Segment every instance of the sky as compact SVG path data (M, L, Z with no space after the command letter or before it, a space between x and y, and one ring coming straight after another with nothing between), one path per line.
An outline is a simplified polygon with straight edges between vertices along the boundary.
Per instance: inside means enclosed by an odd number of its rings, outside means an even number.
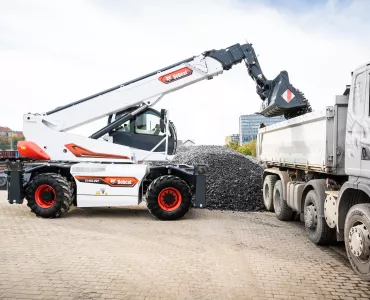
M253 44L263 71L267 78L274 79L282 69L288 71L291 83L306 95L315 111L334 103L335 95L340 95L351 82L351 71L370 60L370 1L278 0L196 0L176 1L162 0L120 1L116 0L12 1L0 0L0 126L7 126L15 130L22 130L22 117L24 113L42 113L85 97L211 49L221 49L237 43L249 42ZM154 108L166 108L176 126L179 139L194 139L197 144L223 144L226 135L239 132L239 115L257 113L262 102L255 92L255 85L243 64L239 64L214 79L200 82L165 96ZM87 136L106 124L106 118L73 131Z

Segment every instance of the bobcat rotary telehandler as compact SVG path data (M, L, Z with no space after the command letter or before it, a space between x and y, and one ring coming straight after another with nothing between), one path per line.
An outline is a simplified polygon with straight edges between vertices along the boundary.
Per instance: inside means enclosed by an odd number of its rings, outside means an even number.
M172 65L80 100L41 114L28 113L23 116L23 131L27 141L17 143L20 155L37 160L36 164L8 163L7 167L8 181L8 202L21 204L26 197L30 210L38 216L48 218L58 217L67 212L72 204L78 207L119 206L139 205L144 199L151 214L161 220L173 220L183 217L193 204L193 195L195 199L194 207L205 207L205 180L207 165L175 165L167 163L156 166L145 162L147 157L152 156L152 160L164 160L175 153L177 142L175 126L169 120L166 110L157 111L151 108L167 94L205 79L211 79L229 69L234 65L244 61L250 75L257 85L257 94L263 99L260 114L267 116L284 115L288 118L312 110L304 96L289 83L288 73L284 70L273 80L267 80L261 70L252 44L247 43L242 45L236 44L225 49L206 51L200 55L189 58ZM107 116L108 125L88 137L71 134L66 131Z

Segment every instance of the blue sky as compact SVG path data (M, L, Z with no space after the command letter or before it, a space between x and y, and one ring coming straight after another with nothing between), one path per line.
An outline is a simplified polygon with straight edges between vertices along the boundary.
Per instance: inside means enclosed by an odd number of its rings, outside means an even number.
M359 65L370 60L370 23L369 19L370 1L365 0L353 1L303 1L197 0L175 1L166 0L118 1L71 1L26 1L15 0L0 2L0 102L2 106L0 113L0 126L8 126L16 130L22 129L22 114L29 112L40 113L71 102L213 48L223 48L235 43L252 42L258 54L263 71L268 78L273 78L282 70L288 70L292 83L306 94L315 109L321 109L333 103L335 95L343 92L345 85L350 83L350 72ZM254 84L247 74L244 65L239 65L211 81L199 83L164 97L155 108L168 108L182 139L195 138L199 143L222 144L226 135L238 132L238 119L240 115L258 111L260 104ZM88 135L98 127L81 129L80 133ZM106 123L105 119L91 127Z

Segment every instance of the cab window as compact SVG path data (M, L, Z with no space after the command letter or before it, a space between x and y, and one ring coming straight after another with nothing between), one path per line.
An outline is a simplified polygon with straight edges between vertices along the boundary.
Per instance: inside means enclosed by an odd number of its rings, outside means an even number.
M125 122L124 124L120 125L113 129L113 131L118 132L116 131L121 132L130 132L130 121Z
M142 114L136 118L135 123L135 133L140 134L159 135L163 135L165 134L160 131L160 117L156 115L152 112L149 111Z
M365 109L366 89L366 72L359 73L356 77L354 85L353 102L353 113L357 116L364 116Z

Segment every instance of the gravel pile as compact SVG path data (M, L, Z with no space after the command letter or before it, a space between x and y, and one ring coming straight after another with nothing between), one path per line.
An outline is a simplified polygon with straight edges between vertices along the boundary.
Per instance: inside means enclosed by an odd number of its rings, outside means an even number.
M240 211L259 211L264 209L262 195L262 180L263 168L253 158L249 158L243 155L238 152L223 146L205 146L199 146L179 147L175 156L171 163L178 164L187 164L191 165L199 163L208 165L209 169L206 181L207 182L206 191L207 200L206 204L208 209Z

